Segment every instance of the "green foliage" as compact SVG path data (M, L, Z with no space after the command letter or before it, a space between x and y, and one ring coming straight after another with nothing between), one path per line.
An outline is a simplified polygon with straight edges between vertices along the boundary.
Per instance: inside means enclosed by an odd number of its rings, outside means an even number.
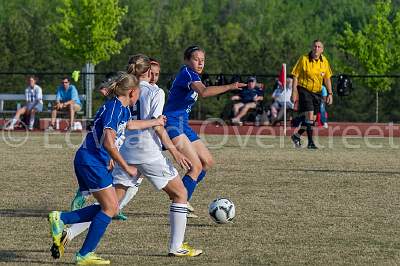
M394 23L390 18L392 11L391 0L382 0L377 2L375 7L376 11L368 23L360 31L354 32L350 23L345 23L345 29L342 37L338 42L343 52L350 54L358 60L367 74L389 74L397 62L400 48L396 39L395 33L399 15L397 13ZM371 78L366 81L368 87L378 92L390 90L393 80L388 78Z
M95 65L102 61L109 60L111 55L118 53L131 39L125 38L119 42L115 40L117 33L117 29L121 24L122 17L127 13L127 8L122 8L118 6L118 0L62 0L63 6L57 8L57 13L61 15L62 21L50 26L51 31L56 34L64 47L69 51L72 58L82 65L87 62L93 63Z

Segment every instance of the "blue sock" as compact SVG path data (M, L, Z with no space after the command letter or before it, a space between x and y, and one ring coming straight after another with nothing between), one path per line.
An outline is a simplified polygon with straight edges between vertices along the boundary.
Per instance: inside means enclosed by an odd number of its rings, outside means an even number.
M206 174L206 171L202 170L197 179L197 184L201 182L204 178Z
M182 180L182 181L184 185L187 190L188 196L188 201L190 200L194 190L195 190L197 183L197 181L193 180L189 175L185 175Z
M61 220L66 224L71 224L92 221L93 218L101 209L100 205L98 205L94 204L84 208L77 210L69 212L62 212L60 216Z
M111 218L102 211L99 211L95 217L94 217L90 226L85 240L82 247L79 252L80 256L84 256L90 252L94 251L96 248L111 221Z

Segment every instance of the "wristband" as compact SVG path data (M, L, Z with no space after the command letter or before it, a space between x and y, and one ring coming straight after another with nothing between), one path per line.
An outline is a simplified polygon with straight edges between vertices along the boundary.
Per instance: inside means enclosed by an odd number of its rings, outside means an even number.
M328 95L333 95L333 93L328 93Z

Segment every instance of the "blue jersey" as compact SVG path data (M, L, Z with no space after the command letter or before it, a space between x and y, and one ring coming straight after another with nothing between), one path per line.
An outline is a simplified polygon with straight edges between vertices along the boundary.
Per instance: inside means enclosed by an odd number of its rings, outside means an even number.
M182 117L188 119L191 109L198 97L198 93L191 88L191 84L194 82L201 81L200 75L190 68L188 66L184 65L180 70L172 84L166 104L165 103L164 113L168 118L169 116L176 117Z
M75 86L70 84L67 90L62 86L59 86L57 87L56 100L62 102L66 102L72 100L76 101L75 102L75 104L81 105L81 102L79 98L78 92Z
M246 87L240 91L241 102L246 103L253 102L255 97L258 96L259 96L259 91L258 93L257 89L249 89Z
M108 165L110 158L110 156L104 147L104 130L108 128L113 129L116 133L116 138L115 142L118 148L122 145L125 137L125 130L127 123L130 119L131 115L128 107L124 107L121 102L116 96L106 102L97 112L91 130L87 135L83 143L77 152L75 160L78 164L87 165Z

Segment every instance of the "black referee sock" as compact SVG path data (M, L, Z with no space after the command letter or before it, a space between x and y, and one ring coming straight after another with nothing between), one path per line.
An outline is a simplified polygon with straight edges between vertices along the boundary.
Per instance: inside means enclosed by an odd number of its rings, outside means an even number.
M313 143L313 129L314 121L307 121L305 122L306 128L306 129L308 140L308 144Z

